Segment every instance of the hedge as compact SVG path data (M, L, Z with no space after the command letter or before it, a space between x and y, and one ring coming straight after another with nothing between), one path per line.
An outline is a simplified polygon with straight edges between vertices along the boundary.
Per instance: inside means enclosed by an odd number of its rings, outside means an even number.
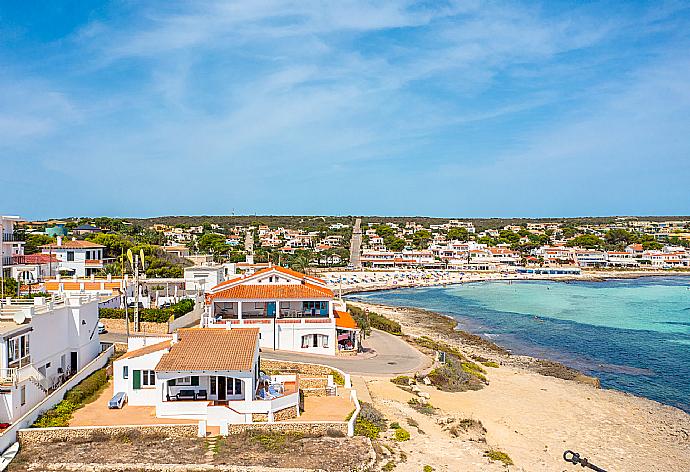
M396 335L401 335L402 333L401 325L397 322L387 318L384 316L370 310L367 315L361 308L351 305L347 305L347 309L351 313L359 328L363 330L367 335L370 334L370 329L373 328L381 330Z
M139 317L140 321L148 322L163 323L168 322L170 318L176 319L192 311L195 304L194 300L189 299L185 299L167 308L145 308L139 310ZM102 308L99 311L99 317L109 319L125 319L124 309ZM129 309L130 320L133 314L133 309Z
M89 376L66 393L62 401L58 403L55 407L47 411L36 420L32 426L40 428L49 427L67 427L74 412L96 398L98 394L107 384L108 380L106 372L106 368L102 368Z

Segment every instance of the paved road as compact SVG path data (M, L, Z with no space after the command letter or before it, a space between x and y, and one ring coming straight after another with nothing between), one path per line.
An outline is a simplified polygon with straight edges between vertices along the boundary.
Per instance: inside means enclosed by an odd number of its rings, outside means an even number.
M367 375L396 375L413 372L422 369L430 363L428 358L402 340L390 334L374 330L371 336L365 340L364 347L369 350L367 355L355 358L314 355L262 349L262 357L268 359L318 363L338 368L348 373Z
M361 245L362 237L361 222L361 218L357 218L353 227L351 242L350 253L350 264L356 269L361 269L361 262L360 258L361 254Z

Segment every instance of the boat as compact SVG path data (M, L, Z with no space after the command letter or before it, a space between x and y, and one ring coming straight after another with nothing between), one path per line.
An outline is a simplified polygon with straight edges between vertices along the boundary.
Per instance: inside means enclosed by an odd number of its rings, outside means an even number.
M15 442L7 449L0 455L0 472L5 470L11 462L15 457L19 451L19 442Z

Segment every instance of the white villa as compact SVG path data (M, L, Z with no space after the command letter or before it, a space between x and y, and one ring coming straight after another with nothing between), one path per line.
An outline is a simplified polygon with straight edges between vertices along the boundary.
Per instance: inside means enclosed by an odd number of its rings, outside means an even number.
M15 224L23 220L17 216L6 216L0 215L0 265L3 269L0 272L0 277L5 277L10 275L10 266L16 263L16 257L24 255L24 242L22 242L15 232Z
M265 421L269 422L299 416L299 388L297 375L261 375L259 368L259 328L239 328L230 330L191 328L179 330L169 339L129 351L114 362L114 392L126 392L130 406L155 406L157 418L204 420L209 427Z
M42 253L53 255L59 260L57 271L67 272L78 277L87 277L97 273L104 267L104 250L105 246L88 241L76 240L69 240L63 241L62 237L58 236L57 243L41 246Z
M35 298L31 300L4 299L0 304L0 422L11 423L44 399L50 392L99 355L100 343L98 332L98 298L94 296Z
M201 320L201 326L231 329L243 327L257 327L260 331L260 344L262 348L331 355L344 351L355 351L358 347L358 331L356 323L347 312L334 309L334 293L327 287L326 281L278 266L273 266L243 277L236 277L219 284L206 293L207 310Z

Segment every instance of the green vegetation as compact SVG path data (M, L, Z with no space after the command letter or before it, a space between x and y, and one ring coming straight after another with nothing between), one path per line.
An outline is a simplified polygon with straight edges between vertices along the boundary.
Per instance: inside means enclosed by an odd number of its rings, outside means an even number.
M13 278L5 277L4 279L0 277L0 287L5 288L0 292L0 296L4 298L7 297L16 297L19 288L17 280Z
M423 472L433 472L434 470L434 468L433 467L429 465L425 465L423 468Z
M152 308L139 310L139 317L140 321L160 323L167 323L171 318L176 319L190 312L194 309L194 301L190 299L185 299L167 308ZM124 309L102 308L99 311L99 317L107 319L125 319L125 314ZM133 315L133 310L129 309L130 320Z
M495 368L499 368L500 366L499 364L493 361L485 361L481 363L486 367Z
M492 461L496 461L501 462L507 466L514 464L512 460L507 453L492 449L484 452L484 457L488 458Z
M64 395L64 399L53 408L41 415L32 426L41 428L46 427L64 427L68 426L73 413L87 404L95 400L106 387L108 380L105 367L95 372L78 384Z
M332 369L330 373L333 377L333 379L334 383L338 385L343 386L345 385L345 379L344 377L339 371Z
M284 449L295 441L304 438L303 434L296 432L263 431L256 431L248 430L248 437L253 441L258 442L266 451L279 451Z
M419 401L416 397L414 397L408 400L408 404L414 409L419 412L426 415L433 415L436 410L431 403L427 402L428 403L423 403Z
M446 352L446 363L435 369L429 373L428 377L439 390L454 392L481 389L483 384L488 384L488 380L485 375L486 371L478 364L466 358L463 353L456 348L448 344L441 341L437 341L425 336L414 338L414 342L420 346L432 350Z
M406 386L417 383L416 382L413 378L403 375L401 375L394 378L390 379L391 382L397 385Z
M24 254L33 254L41 252L41 246L53 243L55 240L51 237L45 234L27 234L24 239L25 243L24 248Z
M398 425L398 426L399 427L395 428L394 436L394 440L400 442L407 441L410 439L410 435L409 431L406 430Z
M567 246L572 247L576 246L585 248L590 249L597 249L602 247L604 242L601 238L591 234L583 234L575 237L566 243Z
M382 413L377 410L370 404L365 402L361 402L361 409L356 421L355 422L355 435L364 436L372 439L376 439L381 431L386 429L387 426L385 418Z
M402 329L399 323L376 313L371 311L366 312L360 308L352 305L347 305L347 310L350 312L357 323L359 328L363 330L367 336L371 333L371 328L377 329L396 335L402 335Z
M396 468L396 465L394 461L389 461L383 466L381 470L384 472L390 472Z

